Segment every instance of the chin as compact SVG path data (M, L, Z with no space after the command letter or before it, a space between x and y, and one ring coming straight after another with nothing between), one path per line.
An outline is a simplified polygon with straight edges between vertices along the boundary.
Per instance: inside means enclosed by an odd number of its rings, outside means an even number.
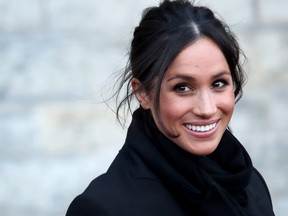
M218 144L211 145L211 142L207 143L206 147L205 144L206 143L202 143L196 144L199 146L195 146L195 143L194 145L189 147L188 145L187 148L182 148L186 151L192 154L200 156L205 156L210 154L214 152L218 146Z
M200 156L205 156L210 154L214 152L216 148L212 148L214 149L205 150L207 149L203 150L195 151L192 152L192 151L189 153Z

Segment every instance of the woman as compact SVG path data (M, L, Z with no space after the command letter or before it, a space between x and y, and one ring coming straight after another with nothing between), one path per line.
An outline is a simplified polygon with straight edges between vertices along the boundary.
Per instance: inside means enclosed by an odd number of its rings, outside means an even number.
M133 114L132 122L129 127L125 144L106 173L92 181L88 188L72 202L67 212L67 216L81 215L154 216L216 215L227 216L274 216L270 195L264 180L254 167L248 154L244 148L229 130L228 125L232 115L235 102L241 98L244 75L240 61L241 51L233 34L225 24L214 16L211 10L205 7L198 7L185 0L165 1L158 6L145 10L140 24L135 30L131 46L129 64L122 77L119 91L126 85L127 95L120 103L117 110L118 119L121 106L128 105L128 110L134 95L141 105Z

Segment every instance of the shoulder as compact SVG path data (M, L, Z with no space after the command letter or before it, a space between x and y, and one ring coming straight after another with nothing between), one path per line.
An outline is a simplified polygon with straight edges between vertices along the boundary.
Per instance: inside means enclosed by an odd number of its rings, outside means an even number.
M86 193L82 193L82 194L76 197L72 202L69 207L67 211L66 216L90 216L95 215L108 216L112 215L112 214L109 209L101 202L90 197Z
M259 171L254 168L253 169L253 170L250 183L247 188L250 209L254 209L255 212L256 210L260 212L260 215L274 215L272 201L269 190L265 181L261 174L260 175Z
M78 216L99 215L104 216L115 215L115 212L121 210L123 204L122 200L126 198L126 194L121 194L121 191L124 191L124 189L117 180L112 178L109 174L103 174L92 181L88 186L83 193L79 195L73 200L68 209L66 216ZM118 212L121 216L120 212Z
M121 152L116 158L106 173L93 180L82 194L76 197L71 204L67 212L67 216L74 216L79 215L83 216L88 215L101 215L105 216L111 215L126 216L135 215L139 216L144 215L149 215L153 216L164 215L170 216L179 215L181 211L173 197L167 189L139 158L129 155L124 154Z
M252 173L250 187L253 192L259 194L261 198L266 197L272 205L272 201L270 193L267 185L263 177L260 173L256 168L253 168L253 172Z

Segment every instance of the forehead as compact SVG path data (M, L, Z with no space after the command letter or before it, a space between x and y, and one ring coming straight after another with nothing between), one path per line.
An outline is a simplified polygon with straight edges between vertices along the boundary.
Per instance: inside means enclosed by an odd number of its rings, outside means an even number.
M168 80L170 76L173 76L178 73L185 73L191 75L198 75L198 73L203 74L210 74L222 72L227 71L229 72L229 67L225 57L219 47L211 39L205 38L201 38L196 41L185 48L178 54L167 69L165 76Z

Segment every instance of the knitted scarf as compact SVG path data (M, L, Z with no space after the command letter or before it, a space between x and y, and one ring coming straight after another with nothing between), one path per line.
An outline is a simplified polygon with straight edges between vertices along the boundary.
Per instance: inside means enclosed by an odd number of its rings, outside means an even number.
M140 108L133 113L133 119L128 131L126 142L127 147L129 148L142 158L150 169L155 173L162 182L171 192L183 210L185 215L194 215L209 216L213 215L230 216L244 216L251 215L246 207L247 201L247 197L245 189L250 180L251 174L253 168L251 160L247 152L237 139L233 136L229 130L225 131L221 140L216 150L211 154L207 156L197 156L187 152L180 148L160 132L154 122L149 112Z

